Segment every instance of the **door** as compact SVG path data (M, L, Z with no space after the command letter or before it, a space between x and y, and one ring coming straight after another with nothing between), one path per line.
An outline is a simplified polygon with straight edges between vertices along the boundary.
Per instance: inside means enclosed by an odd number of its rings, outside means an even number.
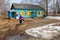
M16 12L12 12L12 18L16 18Z

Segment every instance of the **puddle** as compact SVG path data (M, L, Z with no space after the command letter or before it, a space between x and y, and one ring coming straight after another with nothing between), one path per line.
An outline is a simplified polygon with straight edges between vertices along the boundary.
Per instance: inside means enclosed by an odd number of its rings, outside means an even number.
M27 40L27 36L25 35L22 36L18 35L14 35L12 36L8 36L4 39L7 40Z

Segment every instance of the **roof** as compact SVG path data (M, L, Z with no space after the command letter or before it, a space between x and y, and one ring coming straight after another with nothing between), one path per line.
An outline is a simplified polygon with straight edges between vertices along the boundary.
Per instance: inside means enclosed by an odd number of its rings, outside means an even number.
M12 6L13 8L17 8L26 9L44 9L40 6L36 5L27 4L23 4L13 3Z

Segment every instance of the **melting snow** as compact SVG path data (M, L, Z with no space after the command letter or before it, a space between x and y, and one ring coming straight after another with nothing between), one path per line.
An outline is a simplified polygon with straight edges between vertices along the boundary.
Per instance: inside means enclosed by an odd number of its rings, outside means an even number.
M48 16L45 18L53 19L60 20L60 17L58 16Z
M58 35L60 35L60 27L59 26L51 26L59 23L52 23L52 24L48 24L41 27L33 28L32 29L29 29L25 31L28 35L31 35L31 36L38 37L38 38L40 37L40 38L44 38L44 39L51 39L55 37L58 37ZM60 23L60 22L59 22Z

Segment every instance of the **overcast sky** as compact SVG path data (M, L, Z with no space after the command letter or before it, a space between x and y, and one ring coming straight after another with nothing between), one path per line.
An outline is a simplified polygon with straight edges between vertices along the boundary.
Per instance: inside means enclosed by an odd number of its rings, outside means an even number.
M10 4L15 3L21 3L22 0L10 0Z
M10 3L19 3L23 0L10 0Z

